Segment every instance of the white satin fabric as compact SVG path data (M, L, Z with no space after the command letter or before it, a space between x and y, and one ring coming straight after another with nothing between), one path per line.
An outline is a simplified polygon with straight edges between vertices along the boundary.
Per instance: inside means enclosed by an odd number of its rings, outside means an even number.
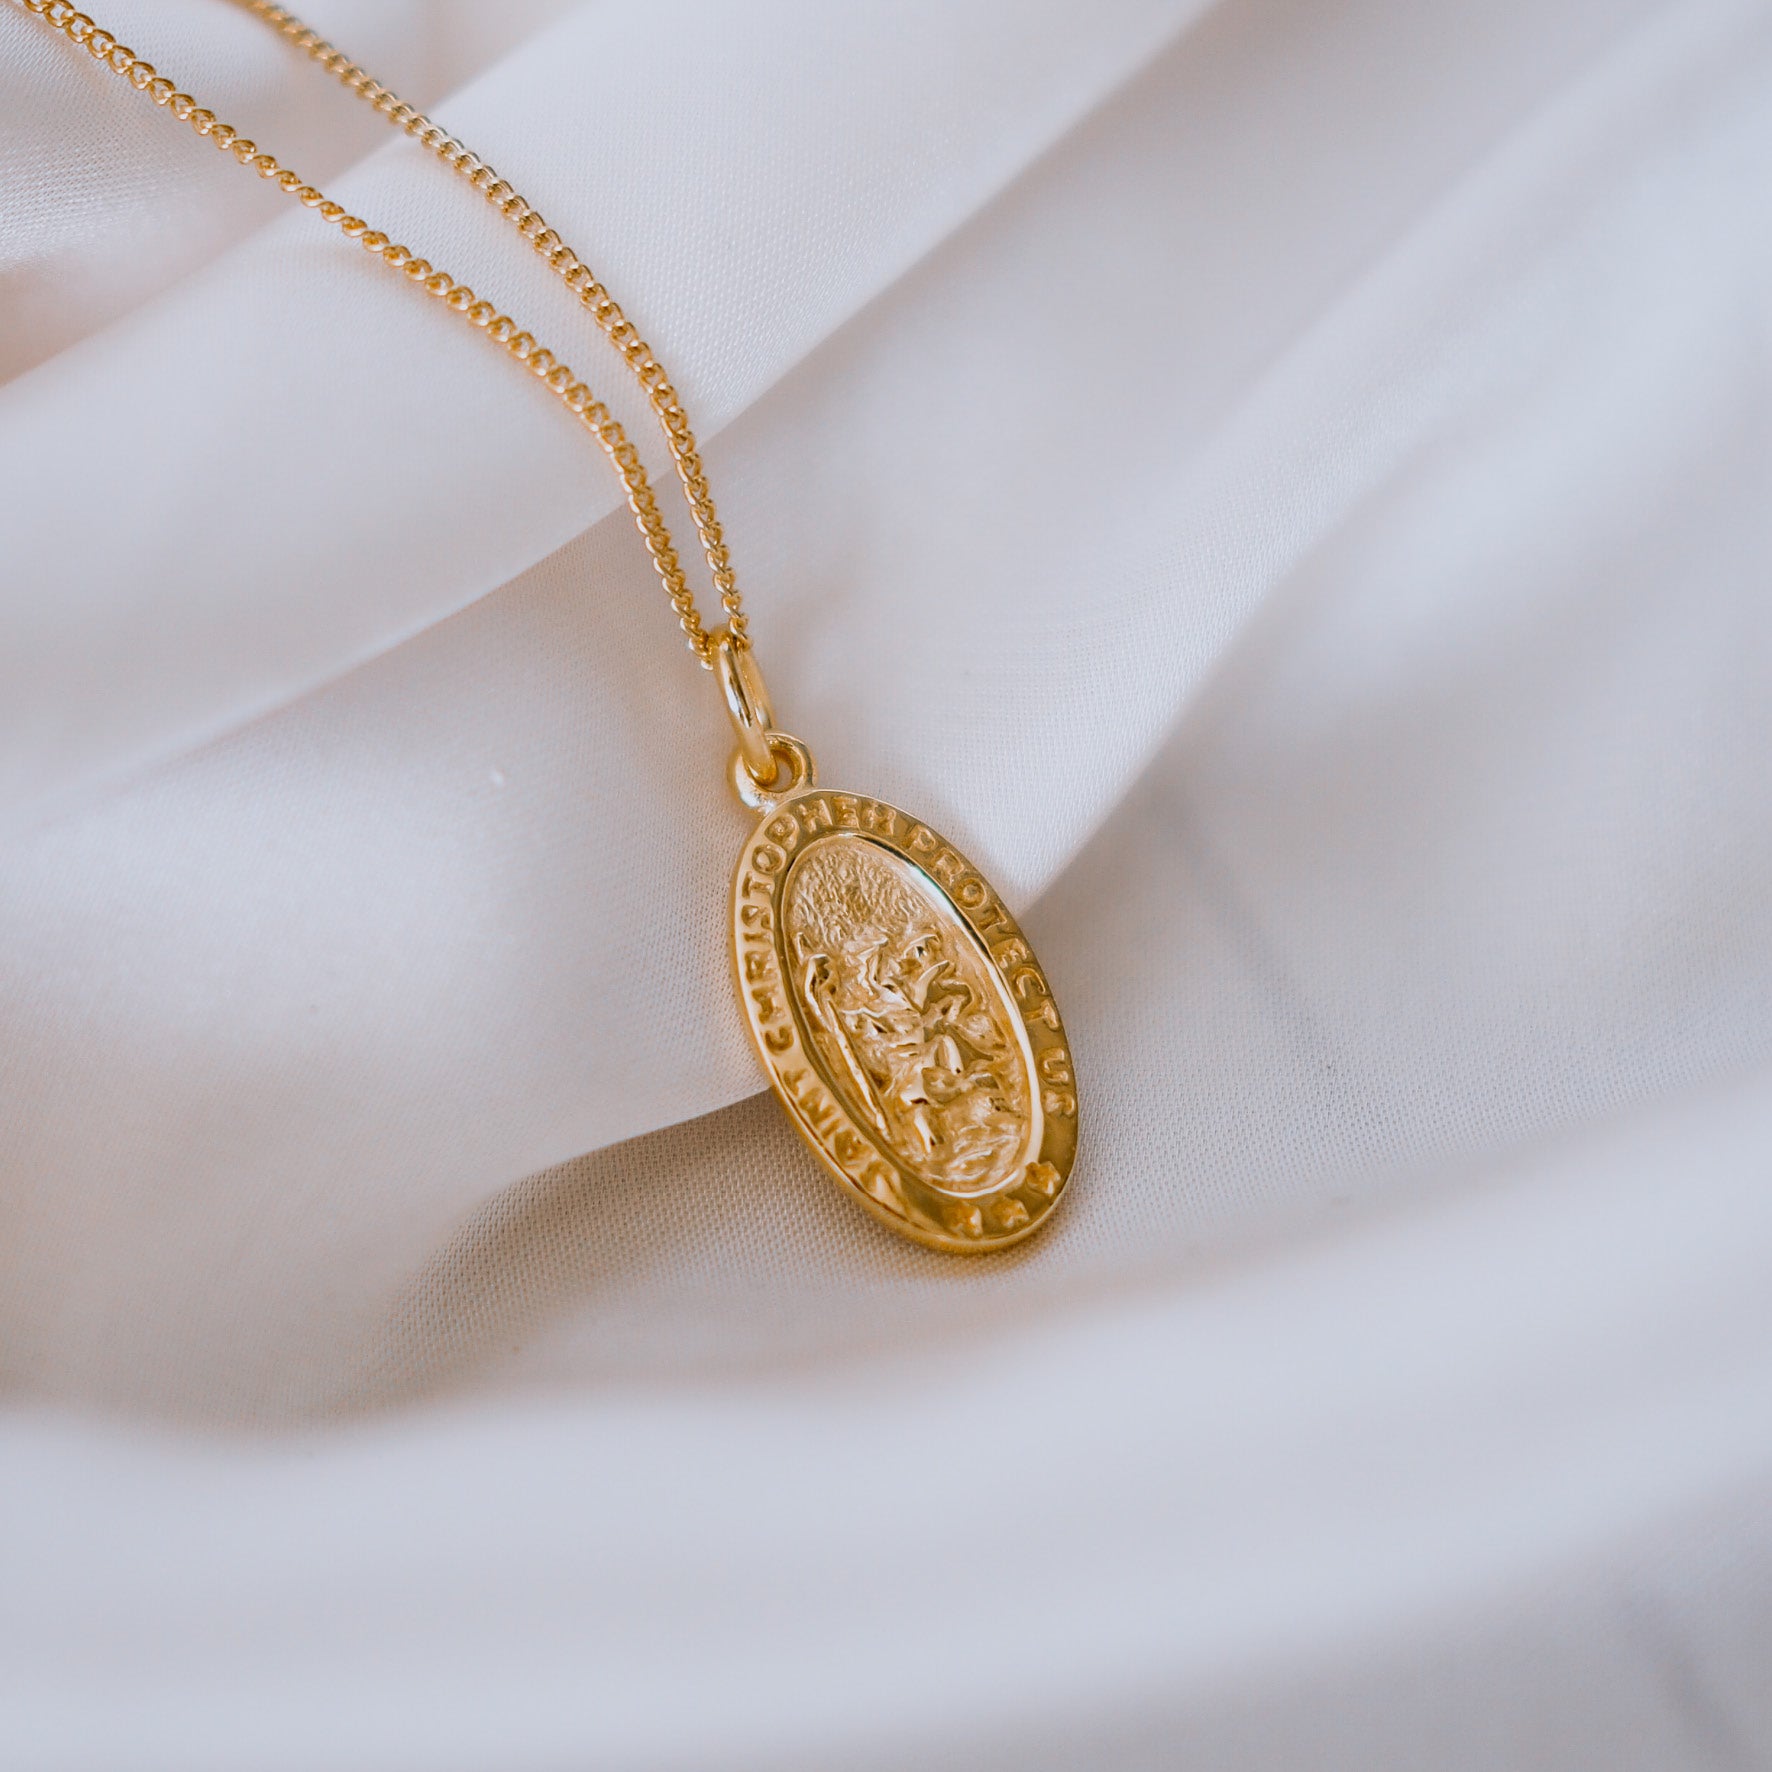
M724 789L725 716L680 643L601 457L500 355L7 4L0 28L0 1765L28 1769L649 1767L1753 1768L1772 1757L1772 603L1771 12L1756 0L1494 0L1481 7L1275 0L659 0L653 5L313 0L311 21L494 161L594 265L660 349L699 422L780 716L816 748L824 777L916 807L971 849L1025 916L1067 1011L1087 1092L1086 1150L1061 1222L1021 1254L967 1265L898 1244L839 1200L763 1098L730 999L720 911L744 821ZM620 369L566 295L471 193L223 0L107 0L101 21L330 193L509 308L627 413Z

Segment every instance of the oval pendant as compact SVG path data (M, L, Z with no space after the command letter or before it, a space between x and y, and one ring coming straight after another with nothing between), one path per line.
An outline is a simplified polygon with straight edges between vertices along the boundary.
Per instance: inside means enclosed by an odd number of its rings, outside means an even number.
M872 798L808 788L773 803L740 854L733 887L733 953L742 1009L771 1084L802 1137L846 1190L884 1223L924 1244L948 1251L979 1252L1005 1246L1037 1230L1061 1199L1077 1151L1078 1109L1074 1072L1062 1021L1043 972L1022 933L982 874L945 838L896 808Z

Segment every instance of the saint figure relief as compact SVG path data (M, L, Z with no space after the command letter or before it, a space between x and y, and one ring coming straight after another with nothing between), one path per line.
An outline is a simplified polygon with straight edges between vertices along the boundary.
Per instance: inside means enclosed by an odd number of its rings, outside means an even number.
M910 867L866 840L832 839L811 846L796 863L786 896L786 925L797 993L807 1014L809 1032L833 1086L894 1155L934 1185L965 1191L983 1190L1004 1181L1025 1154L1030 1115L1030 1089L1022 1051L988 966L954 920L919 889Z

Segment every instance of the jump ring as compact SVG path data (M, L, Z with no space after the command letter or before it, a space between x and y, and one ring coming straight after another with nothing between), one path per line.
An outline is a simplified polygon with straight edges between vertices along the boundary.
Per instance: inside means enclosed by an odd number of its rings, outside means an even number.
M776 772L776 761L771 746L775 718L767 690L751 649L738 645L730 629L717 635L713 659L740 749L752 779L767 783Z
M751 771L742 748L733 751L730 768L731 785L740 801L752 811L770 812L791 796L816 784L816 768L809 749L801 740L788 734L772 730L767 733L771 758L771 773L762 779Z

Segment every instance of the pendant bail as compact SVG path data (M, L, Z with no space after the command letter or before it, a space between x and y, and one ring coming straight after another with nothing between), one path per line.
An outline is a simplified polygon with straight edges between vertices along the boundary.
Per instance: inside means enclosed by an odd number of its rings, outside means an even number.
M815 781L815 767L808 749L799 739L776 729L767 690L749 645L737 641L729 629L717 635L714 662L739 744L731 761L730 778L737 798L751 810L770 810L783 799Z
M769 740L775 721L767 690L750 646L737 644L730 628L717 635L714 662L745 766L759 785L770 783L776 772L776 763Z

